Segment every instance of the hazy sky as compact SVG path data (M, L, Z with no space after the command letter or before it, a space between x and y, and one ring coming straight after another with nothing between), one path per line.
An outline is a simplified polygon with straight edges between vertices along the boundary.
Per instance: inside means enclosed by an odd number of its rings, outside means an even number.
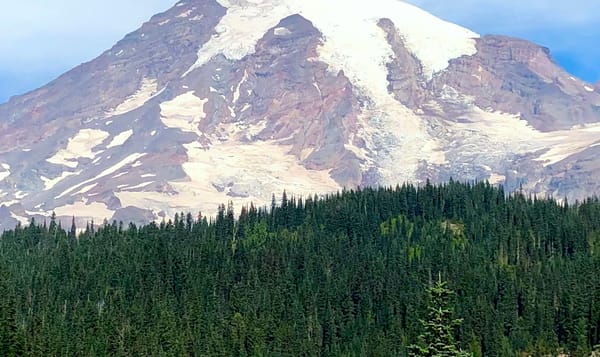
M111 46L154 14L165 10L174 4L175 0L52 0L15 0L5 2L0 13L0 103L6 101L11 95L20 94L40 86L76 65L92 59ZM593 5L597 0L437 0L407 0L445 19L459 24L482 34L493 33L511 35L525 38L549 47L557 60L572 73L592 83L600 78L600 48L597 44L600 37L600 14Z

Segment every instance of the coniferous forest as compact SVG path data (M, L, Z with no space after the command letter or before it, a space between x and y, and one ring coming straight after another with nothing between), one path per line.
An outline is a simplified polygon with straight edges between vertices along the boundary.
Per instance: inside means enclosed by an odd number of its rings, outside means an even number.
M571 204L511 195L486 183L466 184L452 182L445 184L347 191L325 197L297 198L284 196L268 208L222 206L217 217L209 220L198 215L178 215L172 222L154 223L139 227L111 221L76 235L76 227L63 227L55 220L36 222L4 232L0 240L0 355L65 356L113 355L118 356L388 356L433 355L426 339L443 337L457 346L447 348L448 355L501 356L549 356L563 354L588 357L600 342L600 202L596 199ZM428 321L429 316L449 324ZM436 311L435 302L444 305Z

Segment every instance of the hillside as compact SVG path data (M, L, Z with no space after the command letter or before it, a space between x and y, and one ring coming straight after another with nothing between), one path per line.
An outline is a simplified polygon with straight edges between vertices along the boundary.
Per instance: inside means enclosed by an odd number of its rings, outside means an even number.
M55 221L18 227L3 234L0 240L0 340L2 348L39 356L67 355L325 356L404 356L421 331L419 320L426 315L425 289L440 274L457 294L451 304L458 318L464 319L455 336L461 347L480 356L555 355L560 351L586 357L600 339L600 203L596 198L577 205L559 204L551 200L532 200L517 194L508 198L502 190L486 184L466 185L453 182L445 185L347 191L321 199L282 197L282 204L267 210L243 206L237 216L231 207L220 207L216 220L180 214L174 221L137 227L108 222L96 231L91 226L76 239L76 227L59 227Z

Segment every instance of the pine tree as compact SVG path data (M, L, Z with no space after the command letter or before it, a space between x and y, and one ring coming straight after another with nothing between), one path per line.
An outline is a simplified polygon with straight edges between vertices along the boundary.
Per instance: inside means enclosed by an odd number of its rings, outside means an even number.
M457 346L454 336L454 329L462 323L462 319L455 319L451 302L453 291L447 288L447 282L442 281L440 273L437 283L427 289L428 301L428 315L427 320L420 320L424 331L418 338L420 343L410 346L410 355L418 357L465 356L469 356L469 354L460 350Z

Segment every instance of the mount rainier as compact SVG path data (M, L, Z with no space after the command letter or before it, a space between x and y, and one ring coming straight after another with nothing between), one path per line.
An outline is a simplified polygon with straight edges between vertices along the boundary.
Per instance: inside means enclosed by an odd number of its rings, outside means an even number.
M571 76L554 62L547 49L523 40L501 36L482 36L398 0L184 0L154 17L92 61L76 67L45 86L0 104L0 225L5 228L55 213L59 218L100 222L104 219L141 222L173 216L177 212L215 213L219 204L232 201L237 208L252 202L262 206L285 190L296 195L333 192L351 187L460 180L487 180L511 190L521 188L533 194L573 200L600 193L600 88Z

